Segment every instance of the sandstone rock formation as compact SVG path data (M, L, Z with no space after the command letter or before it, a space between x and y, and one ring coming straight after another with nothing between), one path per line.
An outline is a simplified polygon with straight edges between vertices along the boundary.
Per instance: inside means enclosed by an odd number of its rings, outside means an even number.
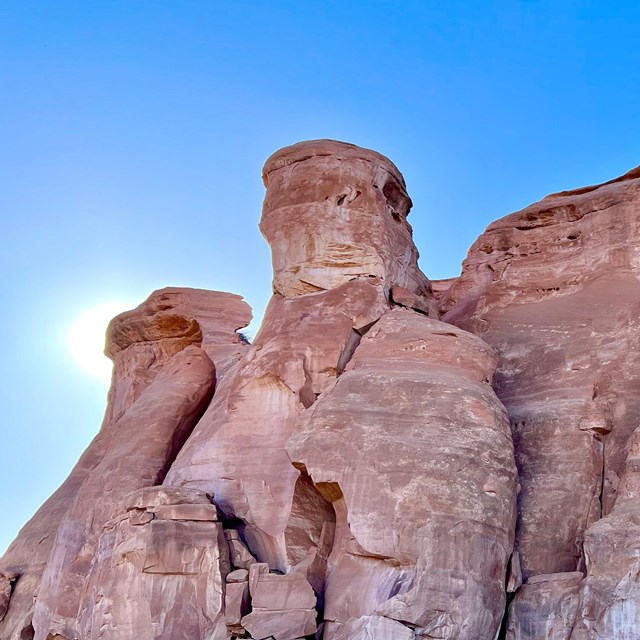
M82 487L118 440L125 446L130 435L120 429L132 420L121 421L171 358L190 346L198 351L192 355L205 370L205 384L210 388L202 398L203 403L211 392L213 383L213 370L200 346L205 348L211 359L220 363L220 371L224 371L246 346L235 331L251 321L251 309L240 297L232 294L200 290L171 288L156 292L136 310L117 316L110 325L106 351L114 361L114 370L108 405L102 427L65 482L45 503L21 531L0 562L1 585L9 581L12 587L10 605L4 617L0 614L0 639L5 640L24 640L33 637L32 621L34 600L39 591L41 577L51 554L57 532L63 519ZM168 452L169 459L160 462L160 480L180 444L179 438ZM136 474L134 461L122 461L126 473ZM176 405L185 401L176 393ZM187 437L183 426L182 433L177 432L181 439ZM98 477L92 481L99 486L102 478ZM135 429L147 428L144 423ZM181 384L178 375L176 385ZM153 433L153 424L148 427Z
M603 185L552 195L524 210L493 223L471 248L461 275L439 299L444 320L477 333L495 349L500 359L493 387L510 415L521 487L516 543L525 579L544 574L587 572L573 638L640 638L637 595L625 585L633 565L633 536L622 523L633 528L634 510L620 492L621 478L634 476L625 467L635 430L640 422L640 376L636 367L640 345L640 169ZM566 638L574 626L571 621L564 632L544 635L536 631L514 631L514 638ZM548 605L529 607L529 615L540 619L528 629L539 628ZM549 606L558 610L567 593L563 588ZM515 596L515 617L519 616L523 596Z
M221 640L227 638L357 640L640 640L640 375L635 364L640 348L640 169L607 184L554 195L491 225L472 247L459 277L432 283L421 272L407 217L412 204L399 170L380 153L323 139L287 147L268 159L262 176L267 189L260 227L274 255L273 296L252 345L236 334L252 317L239 295L188 289L164 289L110 323L106 351L115 365L104 425L63 485L27 523L0 562L0 640Z
M483 342L472 335L409 310L397 308L385 314L365 336L335 387L321 396L311 413L305 414L287 446L292 462L307 472L327 499L333 501L337 517L335 542L328 563L325 619L331 632L353 619L376 614L405 623L427 637L492 638L498 629L504 611L506 566L512 550L517 475L507 417L489 384L495 365L493 353ZM483 461L476 466L468 464L471 454Z

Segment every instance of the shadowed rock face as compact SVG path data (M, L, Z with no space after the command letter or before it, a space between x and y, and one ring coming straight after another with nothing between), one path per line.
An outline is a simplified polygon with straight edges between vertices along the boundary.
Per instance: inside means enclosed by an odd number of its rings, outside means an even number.
M107 408L101 429L60 488L48 499L21 531L0 562L0 574L11 580L13 587L11 598L4 620L0 620L0 639L23 640L33 635L32 618L34 598L38 593L41 577L52 551L60 523L93 471L104 459L116 438L128 438L127 434L119 434L122 417L153 382L171 358L190 345L204 347L213 359L221 363L222 372L230 366L234 352L238 355L245 346L234 331L250 322L251 309L239 296L203 290L170 288L156 292L135 310L117 316L110 325L107 338L106 352L114 361L114 370ZM203 382L210 392L215 379L211 368ZM136 466L131 460L124 463L127 468ZM178 447L176 442L170 453L174 456ZM206 362L205 354L199 358Z
M318 140L286 147L269 158L262 174L267 189L260 227L273 252L274 293L255 341L249 346L236 332L251 320L250 308L237 295L193 289L165 288L110 323L106 351L116 364L103 426L64 484L25 526L0 562L0 640L222 640L226 638L356 640L640 640L640 507L640 375L638 371L640 292L640 171L605 184L557 194L491 225L472 247L460 277L432 284L420 271L407 217L412 204L398 168L378 153L341 142Z

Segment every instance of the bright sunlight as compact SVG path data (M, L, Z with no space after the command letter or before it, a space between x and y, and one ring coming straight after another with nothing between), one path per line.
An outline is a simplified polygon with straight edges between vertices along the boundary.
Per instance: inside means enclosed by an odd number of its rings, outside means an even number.
M117 302L113 301L100 304L86 311L75 320L68 331L68 342L71 353L77 365L87 373L96 378L105 381L110 379L112 368L112 361L104 355L106 329L110 320L116 315L135 306L129 303Z

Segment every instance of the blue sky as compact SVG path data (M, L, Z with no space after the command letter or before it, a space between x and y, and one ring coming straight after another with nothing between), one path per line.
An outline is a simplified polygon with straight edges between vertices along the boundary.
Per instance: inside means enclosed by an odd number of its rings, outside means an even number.
M8 0L0 4L0 212L1 226L0 281L5 310L1 315L0 401L2 412L0 550L63 479L100 425L107 387L82 371L68 354L67 329L82 312L109 300L141 301L154 289L170 284L228 290L243 294L260 317L270 292L270 253L257 228L263 194L260 172L264 159L279 147L304 139L330 137L373 148L390 157L404 174L415 205L411 217L423 269L431 279L457 275L468 247L488 223L554 191L604 181L640 164L640 5L634 2L594 1L302 2L220 2L215 0L65 1Z

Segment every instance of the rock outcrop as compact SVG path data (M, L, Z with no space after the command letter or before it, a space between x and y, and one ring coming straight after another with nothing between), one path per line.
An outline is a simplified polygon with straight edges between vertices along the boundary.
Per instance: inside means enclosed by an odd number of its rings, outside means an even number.
M459 277L431 283L420 270L408 216L411 204L402 175L387 157L349 144L321 139L284 148L268 159L263 172L266 194L260 227L273 252L273 295L252 345L237 333L252 317L239 295L171 287L154 293L139 307L112 320L105 349L115 366L103 427L64 483L27 524L0 562L0 640L222 640L227 638L349 640L640 640L640 376L635 365L640 344L640 169L603 185L557 194L491 225L472 247Z
M640 171L636 170L619 179L600 185L554 195L492 224L471 248L461 275L439 299L443 319L478 334L496 350L499 360L494 387L510 416L521 485L516 542L525 579L544 574L588 572L579 607L574 638L640 638L637 596L615 596L633 562L628 532L622 522L633 528L634 517L620 503L620 486L627 457L640 417L638 358L640 346ZM515 632L514 638L566 638L566 633ZM527 615L540 618L527 628L540 628L546 608L533 606ZM524 596L516 596L514 618L519 618ZM627 603L610 607L610 600ZM564 589L556 599L566 601ZM534 592L525 585L526 594Z
M201 399L204 404L210 395L215 381L211 358L219 363L223 373L246 346L235 331L251 322L251 309L240 297L232 294L200 290L171 288L156 292L135 310L116 317L109 327L106 352L114 361L114 370L107 408L101 429L64 483L43 505L21 531L0 562L0 575L12 585L11 598L4 616L0 615L0 639L5 640L25 640L33 637L32 617L35 598L39 593L41 577L52 553L57 532L66 513L74 503L85 482L102 483L100 475L89 480L118 440L125 447L131 434L121 431L122 426L134 424L133 435L145 428L153 434L154 424L147 425L146 415L138 425L131 418L121 421L172 358L188 347L195 351L192 355L197 365L204 368L202 379L208 388ZM178 437L174 443L158 443L160 447L169 445L166 461L160 463L157 476L161 479L191 425L185 424L175 432ZM175 374L174 408L183 401L180 390L180 374ZM119 462L128 474L136 474L135 464L132 459ZM79 510L90 509L91 505L80 505ZM183 362L185 369L192 366Z
M496 359L489 347L473 335L409 310L397 308L385 314L366 335L334 387L320 397L312 412L303 415L287 446L292 462L307 472L324 496L333 503L337 516L335 541L328 565L325 601L325 638L330 638L345 624L354 625L354 619L377 615L407 624L425 637L494 638L504 613L506 569L513 546L517 474L507 416L490 385Z

